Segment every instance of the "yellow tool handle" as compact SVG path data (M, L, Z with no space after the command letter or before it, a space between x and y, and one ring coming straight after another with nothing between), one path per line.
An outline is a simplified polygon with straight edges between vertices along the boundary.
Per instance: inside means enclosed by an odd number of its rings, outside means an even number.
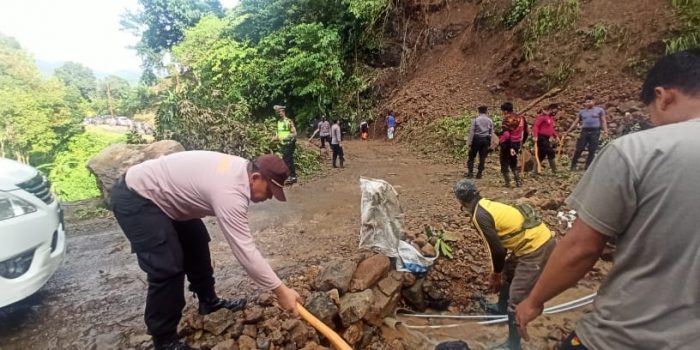
M567 136L566 132L561 138L559 144L556 160L557 164L560 160L561 156L564 146L565 142L565 139Z
M301 317L317 330L328 339L334 347L338 350L353 350L351 346L346 343L342 338L342 337L329 327L318 319L301 305L302 304L297 303L296 306L297 310Z
M534 147L536 163L537 168L537 172L540 173L542 172L541 165L539 158L539 154L538 147L537 143L535 141Z

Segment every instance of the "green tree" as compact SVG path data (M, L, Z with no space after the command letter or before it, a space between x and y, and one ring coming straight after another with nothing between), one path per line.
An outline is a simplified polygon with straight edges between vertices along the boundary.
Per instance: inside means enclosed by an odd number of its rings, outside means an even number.
M66 85L66 87L76 89L79 93L81 97L87 101L91 101L95 96L97 88L97 81L93 72L90 68L86 67L79 63L71 62L67 62L55 70L54 75Z
M130 31L141 37L135 48L141 57L145 68L144 77L147 81L155 79L154 70L162 68L163 55L168 52L173 46L182 40L185 30L195 25L204 15L213 14L220 17L225 13L218 0L139 0L140 8L136 11L130 11L122 15L121 23L122 29Z
M16 40L0 34L0 85L0 156L12 158L37 165L52 159L56 152L62 148L70 137L79 131L80 116L79 103L72 104L65 86L57 79L41 80L39 73L30 55L23 50Z

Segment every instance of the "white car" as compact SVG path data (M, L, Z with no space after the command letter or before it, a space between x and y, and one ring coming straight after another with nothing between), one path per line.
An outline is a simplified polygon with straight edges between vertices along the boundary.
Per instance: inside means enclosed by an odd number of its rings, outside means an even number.
M36 168L5 158L0 158L0 308L19 301L37 292L57 270L65 254L65 236L62 211L56 198L51 194L48 180Z

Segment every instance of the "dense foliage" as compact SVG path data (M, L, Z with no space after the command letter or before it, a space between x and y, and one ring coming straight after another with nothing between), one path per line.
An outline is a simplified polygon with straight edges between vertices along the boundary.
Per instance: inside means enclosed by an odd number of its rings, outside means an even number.
M277 150L278 145L269 141L274 132L272 105L286 104L289 116L296 122L298 132L303 133L323 114L344 120L354 126L360 118L371 119L374 114L370 93L373 76L367 61L375 57L380 47L383 15L391 5L390 0L272 0L268 1L244 0L223 16L215 7L190 27L182 30L182 40L155 44L148 39L154 32L147 30L142 33L142 44L149 45L148 50L165 54L168 47L172 47L167 76L158 82L156 89L160 91L157 116L158 137L178 140L188 148L219 150L248 157ZM178 16L177 1L140 0L144 9L160 4L171 4L159 9L177 12L171 15L158 14L169 18ZM297 156L302 174L317 166L315 159L301 149ZM141 18L137 26L150 29L154 24Z
M124 135L109 132L95 128L90 128L84 132L72 138L64 151L58 153L53 162L41 167L43 171L48 171L53 190L61 200L66 201L81 200L96 197L100 195L94 176L86 168L87 161L101 151L107 146L114 143L124 142Z
M0 34L0 156L13 158L26 163L39 164L51 159L59 149L64 146L67 140L80 131L78 124L83 113L79 93L75 90L68 89L56 78L46 80L42 79L30 55L24 51L15 39Z

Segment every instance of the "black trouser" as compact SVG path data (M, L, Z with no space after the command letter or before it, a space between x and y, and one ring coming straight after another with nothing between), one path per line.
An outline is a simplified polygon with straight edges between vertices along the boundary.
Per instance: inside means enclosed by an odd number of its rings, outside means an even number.
M521 145L520 142L507 142L500 145L500 158L501 172L506 175L510 169L514 174L518 175L518 157ZM510 150L515 149L515 155L511 155Z
M588 350L588 348L583 345L574 330L565 340L564 339L557 349L560 350Z
M294 154L296 146L296 140L292 140L286 141L286 143L282 145L283 160L289 169L290 173L290 177L296 177L296 172L294 160Z
M585 168L587 169L590 165L595 157L595 153L598 147L600 136L600 129L583 129L579 138L577 142L576 147L572 161L571 166L572 170L575 168L582 153L584 149L587 149L588 151Z
M479 174L483 172L485 162L491 142L491 136L474 136L473 140L468 153L468 159L467 163L468 173L471 174L473 173L474 161L477 154L479 155L478 172Z
M333 167L334 165L335 167L337 158L340 157L341 161L341 165L344 160L344 156L343 149L340 145L341 144L331 144L332 153L332 157Z
M127 187L122 179L111 189L111 205L114 215L136 254L139 266L147 274L148 288L144 318L149 332L156 343L177 339L177 326L180 320L185 303L184 290L184 276L190 283L190 290L196 293L200 300L210 300L215 298L213 271L208 244L210 237L204 224L200 218L186 221L176 221L171 219L151 201L142 197Z
M320 139L321 143L320 148L325 148L325 143L328 142L328 144L331 144L331 136L329 135L325 136L320 136Z
M540 135L537 140L538 153L538 157L540 161L547 159L555 159L556 156L555 151L550 141L550 136L542 136Z

